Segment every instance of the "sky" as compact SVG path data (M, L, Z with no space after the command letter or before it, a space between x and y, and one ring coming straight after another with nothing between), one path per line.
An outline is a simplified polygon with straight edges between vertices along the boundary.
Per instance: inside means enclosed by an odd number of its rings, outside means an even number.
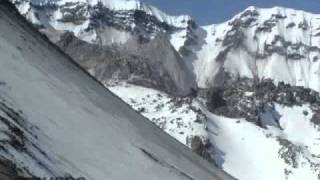
M153 5L167 13L173 15L178 15L185 14L190 15L196 20L198 24L204 25L218 23L226 21L245 9L250 6L255 6L265 8L279 6L301 10L303 10L314 13L320 14L320 0L142 0L151 5Z

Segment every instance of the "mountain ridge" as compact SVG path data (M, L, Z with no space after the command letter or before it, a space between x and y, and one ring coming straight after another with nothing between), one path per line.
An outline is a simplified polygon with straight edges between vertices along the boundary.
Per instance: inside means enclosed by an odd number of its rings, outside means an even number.
M127 1L123 4L119 1L109 2L122 5L127 3L140 4L136 6L130 6L125 10L118 8L108 10L108 6L98 2L80 1L77 5L61 0L56 3L60 8L56 7L49 11L49 15L39 15L43 10L39 9L38 15L26 15L31 22L39 22L34 17L48 16L49 20L43 17L44 31L49 37L55 36L51 39L58 39L63 32L50 33L51 29L62 31L72 31L76 37L87 42L107 46L114 45L127 47L126 51L135 45L125 45L133 42L139 44L147 42L162 33L167 35L170 40L171 44L184 60L200 88L204 88L217 84L214 80L217 76L218 82L227 73L234 77L263 78L269 78L278 82L283 81L292 85L308 87L320 91L320 84L314 83L320 78L318 65L316 61L319 57L320 47L318 38L320 31L317 23L318 15L281 7L267 8L259 8L251 6L225 23L215 24L208 26L198 26L189 16L170 16L158 10L154 13L151 9L157 9L138 1ZM282 69L288 69L280 73L273 65L274 58L279 59L277 64L283 64ZM241 68L228 65L237 63L235 57L241 57L246 60L242 62ZM72 24L74 18L83 19L80 25ZM304 61L305 66L290 61L286 59ZM20 9L24 9L22 4L14 1ZM171 19L179 19L183 19L176 21ZM314 82L308 79L315 79ZM296 39L289 38L294 36Z

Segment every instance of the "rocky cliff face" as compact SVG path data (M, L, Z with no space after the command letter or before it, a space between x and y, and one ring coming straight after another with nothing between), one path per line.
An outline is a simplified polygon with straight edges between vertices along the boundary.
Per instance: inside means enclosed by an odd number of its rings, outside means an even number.
M131 41L125 46L103 46L95 44L91 44L76 38L73 34L65 33L56 44L60 47L93 75L106 85L121 81L126 81L130 83L158 89L178 96L190 94L192 90L196 91L196 84L191 73L188 70L183 60L176 51L172 47L164 34L159 34L148 42L142 43L138 43L135 41Z
M263 114L271 108L272 109L273 104L276 103L281 105L290 107L297 106L301 106L308 103L312 109L314 119L320 108L320 98L319 93L311 89L289 85L282 82L275 85L271 79L266 80L256 83L249 79L241 79L236 82L231 83L233 84L225 84L223 87L211 88L207 95L206 99L209 99L208 104L209 109L216 114L232 118L244 118L260 126L265 127L262 122ZM276 117L273 119L276 123L280 117Z

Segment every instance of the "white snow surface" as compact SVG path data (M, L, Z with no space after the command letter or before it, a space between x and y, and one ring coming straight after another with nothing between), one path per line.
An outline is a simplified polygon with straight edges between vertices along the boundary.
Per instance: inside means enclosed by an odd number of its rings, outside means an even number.
M38 163L33 159L20 152L9 148L9 153L1 151L1 155L6 156L17 163L19 167L27 167L32 174L40 176L57 176L68 173L76 177L83 176L90 180L123 179L176 179L227 180L232 179L216 168L200 158L178 142L173 140L158 128L130 108L122 101L111 93L76 65L62 53L49 43L19 17L4 3L0 3L0 79L1 83L0 90L0 96L3 102L22 113L28 123L32 124L38 130L31 130L37 133L37 138L32 140L49 156L49 159L43 159L40 154L36 154L41 163ZM46 165L49 169L44 169L42 165ZM2 122L0 128L4 128Z
M179 52L180 48L184 46L186 41L187 32L188 31L184 29L172 34L170 40L170 42L175 49L175 50Z
M267 129L261 128L243 119L234 119L218 116L207 112L209 121L208 126L210 134L209 137L217 148L216 159L223 169L231 174L235 177L241 180L285 180L300 180L304 179L313 180L317 180L320 171L319 167L314 165L320 163L319 153L320 143L319 137L320 133L319 128L315 127L310 121L310 117L311 111L309 105L297 106L292 108L283 106L276 104L275 109L281 115L280 122L283 130L269 125ZM294 153L297 163L297 168L285 162L281 155L290 152L287 148L279 143L279 138L285 139L294 144L292 147L297 148ZM310 112L308 116L304 115L304 111ZM289 172L286 175L285 171Z

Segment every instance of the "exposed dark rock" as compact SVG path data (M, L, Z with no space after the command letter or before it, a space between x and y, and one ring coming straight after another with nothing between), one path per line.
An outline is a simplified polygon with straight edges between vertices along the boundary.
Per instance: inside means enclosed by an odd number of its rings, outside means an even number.
M315 62L317 62L319 59L320 58L316 56L314 57L313 57L312 61Z
M207 104L209 110L216 114L232 118L244 118L251 122L253 122L262 127L261 118L266 108L272 110L272 104L275 103L281 104L287 106L300 106L304 104L311 104L311 105L316 113L320 108L320 98L319 93L310 89L301 87L293 86L281 82L277 85L274 84L272 80L262 80L258 82L248 79L241 79L239 80L233 80L232 83L226 83L222 86L218 87L212 87L209 91L207 98L208 99ZM314 123L317 124L319 123L317 112L313 119ZM280 116L276 115L273 120L278 125L279 117ZM270 110L269 114L274 114ZM276 126L281 129L279 125Z
M159 89L175 95L186 95L190 93L192 89L196 89L195 83L191 74L187 71L187 67L174 49L169 44L165 37L157 37L153 40L144 44L136 44L128 48L123 49L115 46L112 47L86 43L74 37L72 33L65 33L57 44L67 53L72 57L82 66L89 71L91 71L96 78L105 84L111 80L125 80L131 83L148 87Z
M66 3L66 5L60 8L62 15L61 19L58 21L65 22L76 24L80 24L87 20L86 14L88 11L87 6L84 4L80 3L76 3L68 2L70 3Z
M248 10L246 11L241 14L241 18L245 17L249 17L247 16L252 17L259 16L259 12L256 10Z
M214 88L210 93L210 98L208 106L213 109L215 110L220 108L226 106L227 103L225 99L224 101L223 94L224 96L224 90L219 88Z
M232 47L228 47L228 48L223 49L225 50L220 51L216 59L216 61L221 62L225 61L228 54L231 48Z
M286 27L287 29L295 27L297 25L293 22L289 23Z
M292 171L287 169L287 167L284 171L285 175L288 176L292 174Z
M320 110L316 111L311 120L311 122L320 127Z
M209 141L207 141L203 142L201 138L198 136L196 136L192 138L191 143L191 149L196 153L201 156L205 159L209 161L213 161L211 156L208 150L209 149L211 145Z
M135 34L139 34L143 36L149 34L155 34L159 32L172 32L179 29L175 27L171 26L164 22L159 21L156 17L148 14L144 11L140 10L120 11L115 11L111 10L106 7L100 2L95 6L89 9L91 15L90 19L91 21L90 28L94 29L103 27L107 26L116 28L120 30L125 30L133 32ZM132 27L132 24L135 24L135 27Z
M256 29L256 33L267 32L271 32L272 30L272 28L276 26L278 21L277 19L271 19L267 20L260 26Z
M278 139L278 140L281 146L282 144L282 146L279 151L279 155L285 162L287 164L293 167L294 168L298 168L298 162L300 154L301 152L302 154L302 148L285 139L279 138Z
M223 45L227 47L233 46L231 47L236 48L240 46L245 38L246 38L244 33L243 32L241 28L242 28L244 22L240 19L237 19L232 22L231 21L232 29L228 31L226 36L224 40L223 41Z
M279 19L286 19L287 17L287 16L280 14L272 14L272 18Z
M320 32L319 32L315 34L314 37L319 37L320 36Z
M14 163L2 157L0 157L0 179L3 180L18 180L19 176L18 169Z
M299 23L298 27L304 30L305 31L309 29L309 27L308 23L304 18L304 21Z

